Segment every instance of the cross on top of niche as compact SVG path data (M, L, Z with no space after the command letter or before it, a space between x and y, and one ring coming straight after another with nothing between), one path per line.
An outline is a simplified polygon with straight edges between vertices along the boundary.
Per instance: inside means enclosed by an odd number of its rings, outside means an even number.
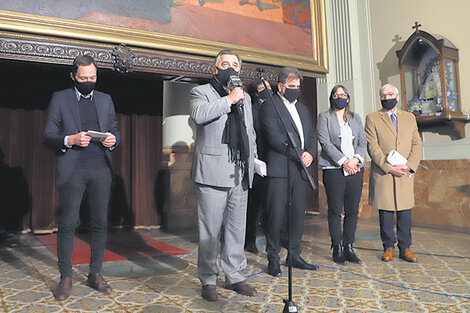
M415 29L415 32L419 32L419 27L423 26L416 21L415 22L415 26L412 26L413 29Z

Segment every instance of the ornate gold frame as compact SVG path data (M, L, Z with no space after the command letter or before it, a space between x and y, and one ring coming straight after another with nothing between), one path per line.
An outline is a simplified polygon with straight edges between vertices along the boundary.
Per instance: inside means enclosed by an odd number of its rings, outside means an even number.
M214 56L222 49L233 49L240 53L243 59L250 62L282 66L293 66L305 71L320 74L328 73L328 63L325 6L325 0L310 0L312 22L312 37L313 57L306 57L254 48L186 37L133 29L79 21L0 10L0 30L3 30L57 37L78 39L97 42L117 44L125 44L129 46L171 51L196 55Z

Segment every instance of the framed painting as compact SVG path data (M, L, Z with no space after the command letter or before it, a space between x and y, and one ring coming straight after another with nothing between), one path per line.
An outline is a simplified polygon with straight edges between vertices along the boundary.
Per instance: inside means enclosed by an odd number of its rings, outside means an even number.
M323 74L328 71L325 11L325 0L140 0L136 1L120 0L103 0L99 1L81 0L17 0L0 2L0 30L111 43L197 55L214 56L222 49L233 49L240 53L244 60L264 64L284 66L293 66L305 71Z

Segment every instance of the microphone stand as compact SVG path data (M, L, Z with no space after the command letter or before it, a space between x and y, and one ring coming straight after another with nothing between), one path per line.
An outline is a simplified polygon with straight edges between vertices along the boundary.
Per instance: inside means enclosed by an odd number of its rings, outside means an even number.
M291 241L291 222L292 200L292 194L290 186L291 175L290 170L290 162L289 158L291 149L295 152L296 160L300 163L310 185L313 190L317 189L310 172L307 169L303 162L299 152L292 133L288 131L286 124L278 108L275 104L272 94L268 92L268 96L281 122L281 124L287 135L288 139L284 144L286 151L287 179L287 225L286 229L288 234L287 242L288 256L287 260L288 272L288 299L283 300L285 304L283 311L283 313L287 313L298 312L298 308L292 299L292 261L291 248L292 250ZM266 83L263 77L264 69L257 69L258 75L262 82L266 90L268 90Z

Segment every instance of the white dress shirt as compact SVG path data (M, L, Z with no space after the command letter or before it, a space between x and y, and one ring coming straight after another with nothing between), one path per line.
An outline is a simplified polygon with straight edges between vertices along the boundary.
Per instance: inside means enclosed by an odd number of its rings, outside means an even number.
M291 103L288 100L278 93L280 95L283 102L290 114L293 120L299 134L300 135L301 145L302 151L304 148L304 137L302 123L298 112L295 105L297 101L297 100Z

